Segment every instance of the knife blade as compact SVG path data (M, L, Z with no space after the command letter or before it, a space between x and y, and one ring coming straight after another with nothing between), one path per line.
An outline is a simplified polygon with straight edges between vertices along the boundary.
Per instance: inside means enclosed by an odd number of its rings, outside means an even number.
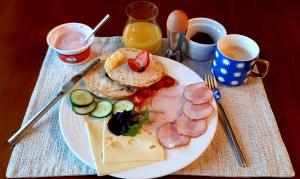
M99 58L89 64L81 70L67 82L63 85L61 90L52 101L51 101L43 108L37 113L27 122L10 138L9 138L8 142L9 144L14 146L24 135L28 130L32 128L35 123L45 114L46 114L49 109L61 99L63 95L67 92L93 67L102 60Z

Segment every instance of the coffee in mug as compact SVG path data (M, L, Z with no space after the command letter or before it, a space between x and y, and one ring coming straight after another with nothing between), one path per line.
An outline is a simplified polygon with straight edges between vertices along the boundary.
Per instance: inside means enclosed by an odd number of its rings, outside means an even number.
M237 45L230 45L232 46L227 46L222 49L221 50L222 53L226 56L233 59L240 60L246 60L250 58L251 58L251 54L245 49Z
M215 76L218 82L230 86L235 86L240 85L244 83L248 80L249 76L252 76L262 78L266 76L268 72L269 68L269 61L259 58L259 54L260 50L256 42L248 37L242 35L236 34L231 34L223 37L217 43L217 47L214 54L214 58L212 64L211 69ZM263 63L266 67L264 73L257 73L253 72L253 70L255 63Z

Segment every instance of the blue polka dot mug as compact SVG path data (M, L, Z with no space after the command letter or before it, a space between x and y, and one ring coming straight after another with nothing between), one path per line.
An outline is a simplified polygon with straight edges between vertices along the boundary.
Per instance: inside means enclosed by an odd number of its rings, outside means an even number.
M215 76L217 81L222 84L230 86L236 86L240 85L244 83L248 80L249 76L255 76L253 77L263 78L267 75L269 68L269 62L263 59L259 58L259 54L260 50L256 42L248 37L242 35L236 34L229 34L218 40L216 49L214 54L214 58L212 62L211 69ZM265 65L265 71L261 73L252 72L255 64L256 63L261 63Z

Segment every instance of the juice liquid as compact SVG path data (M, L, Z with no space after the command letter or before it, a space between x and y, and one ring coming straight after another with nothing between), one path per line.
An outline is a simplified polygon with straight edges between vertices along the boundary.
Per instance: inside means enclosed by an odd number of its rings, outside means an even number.
M156 25L151 23L145 22L133 22L135 23L128 24L125 28L123 32L123 40L125 47L131 48L135 48L149 51L151 53L156 53L159 49L161 47L162 39L162 35L159 26Z

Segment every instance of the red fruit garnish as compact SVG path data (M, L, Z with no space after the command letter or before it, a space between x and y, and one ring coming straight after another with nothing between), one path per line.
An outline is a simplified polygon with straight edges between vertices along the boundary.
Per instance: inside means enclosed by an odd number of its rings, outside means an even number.
M142 69L141 68L139 64L137 63L135 59L130 59L132 58L128 59L128 66L129 66L131 70L138 72Z
M137 92L138 94L136 95L139 95L143 97L143 98L147 98L152 96L153 94L153 90L149 88L145 88L143 89L142 89Z
M152 89L154 90L158 90L164 87L164 82L162 79L158 81L151 86Z
M129 97L129 98L132 103L136 106L138 106L142 104L144 100L144 98L142 96L138 94L135 94Z
M141 53L137 54L136 59L135 59L137 63L138 63L141 68L146 69L148 66L150 62L149 57L149 52L147 51L142 51Z
M164 83L164 87L170 87L174 85L176 81L175 80L175 79L167 75L165 76L163 76L162 80Z

